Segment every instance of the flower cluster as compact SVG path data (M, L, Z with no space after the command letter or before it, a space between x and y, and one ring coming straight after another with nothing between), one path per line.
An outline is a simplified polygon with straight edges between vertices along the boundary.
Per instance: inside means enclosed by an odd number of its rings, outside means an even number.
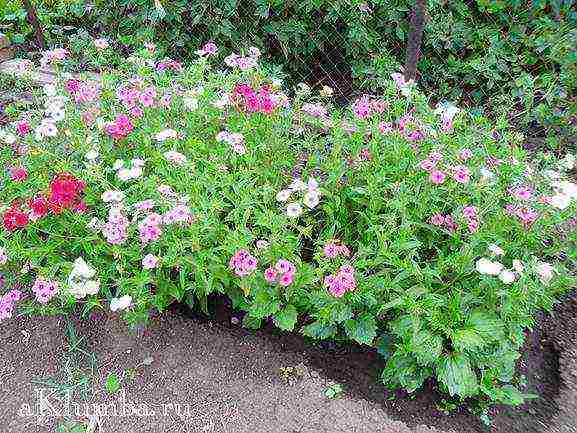
M456 115L460 111L458 107L448 102L441 102L436 105L435 114L442 116L441 117L441 129L446 132L453 130L453 120Z
M356 287L356 281L354 275L355 271L353 267L349 265L344 265L339 268L337 273L327 276L324 280L324 284L332 295L338 298L342 297L345 293L349 291L353 291Z
M42 278L38 277L35 281L31 289L35 295L38 302L42 304L46 304L56 295L58 291L59 285L58 281L52 280L46 280Z
M222 131L217 134L216 139L219 142L225 142L229 144L234 152L241 155L245 154L246 152L244 137L242 133L231 133L227 131Z
M274 267L268 267L264 272L264 277L267 282L271 283L278 282L280 286L286 287L292 284L296 272L296 268L294 264L289 261L284 259L279 259Z
M232 103L241 111L245 111L250 113L259 112L267 114L273 113L279 106L287 104L288 100L284 94L280 93L273 93L270 85L263 85L259 90L253 89L249 84L238 84L235 87L230 98Z
M77 299L81 299L89 295L94 295L98 293L100 286L99 280L95 279L96 271L92 266L90 266L81 256L74 261L73 268L68 278L68 284L70 293Z
M341 244L339 240L333 240L326 243L323 248L323 253L326 258L330 259L334 259L339 256L348 257L350 256L350 252L349 248L345 245Z
M250 47L248 56L239 56L238 54L234 53L231 54L224 59L224 63L228 66L232 68L237 68L243 71L248 71L254 69L258 67L258 59L260 58L261 54L259 49L255 47Z
M114 139L119 140L127 137L127 136L134 128L134 127L129 117L123 114L121 114L116 117L114 121L109 123L105 125L105 129L106 133Z
M11 318L14 311L14 304L20 300L24 294L19 290L12 290L0 297L0 320Z
M419 167L423 170L429 173L429 178L430 182L436 185L440 185L444 183L448 172L455 181L462 184L468 184L471 178L471 174L469 168L462 165L450 166L444 171L439 168L438 164L443 158L441 152L434 152L429 155L430 156L419 163ZM470 157L468 148L461 151L461 159L469 158Z
M80 197L85 187L84 183L68 173L60 173L54 177L49 186L50 190L47 196L39 195L29 200L27 210L19 200L15 202L3 213L3 224L6 230L11 231L25 227L31 220L35 221L45 216L51 211L55 214L59 214L65 209L71 209L79 213L87 211L86 205Z
M354 101L352 105L352 109L355 116L360 119L365 119L375 114L382 114L387 108L387 104L383 100L374 98L367 95L364 95Z
M195 55L196 54L202 57L203 56L213 56L217 54L218 52L218 48L216 44L212 42L208 42L203 45L201 49L195 51Z
M65 48L56 48L52 50L43 51L41 56L40 63L42 67L47 67L55 64L67 58L68 52Z
M132 297L129 295L125 295L117 299L116 297L111 299L110 306L110 310L113 312L121 311L127 309L131 306L132 302Z
M231 258L229 262L229 268L234 271L235 275L242 277L250 275L257 267L258 263L257 259L247 251L242 249L236 252Z
M139 178L143 173L143 168L145 164L144 160L137 158L130 160L130 163L125 166L125 162L122 160L116 160L112 168L116 173L118 179L124 182L135 179Z
M82 201L81 196L85 188L85 183L69 173L60 173L53 178L49 187L48 205L50 209L57 214L61 212L65 209L72 209L78 212L84 212L86 209L86 204Z
M277 202L287 202L293 194L302 194L303 196L302 200L304 205L313 210L320 202L321 194L318 183L315 178L309 178L307 183L297 178L285 189L282 190L277 193L276 198ZM299 217L302 213L302 207L300 203L294 201L287 204L286 213L288 217L295 218Z

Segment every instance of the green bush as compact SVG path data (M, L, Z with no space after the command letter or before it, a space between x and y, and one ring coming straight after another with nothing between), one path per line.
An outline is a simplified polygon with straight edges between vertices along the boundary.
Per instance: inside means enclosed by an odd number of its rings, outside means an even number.
M84 313L110 308L132 323L145 322L152 311L165 309L175 302L187 302L205 309L209 294L227 294L236 308L245 312L243 325L257 328L265 319L288 331L296 330L312 338L350 340L377 348L388 360L382 377L387 386L416 391L428 377L435 377L444 391L461 398L476 397L488 402L519 404L525 397L512 386L520 348L538 310L551 308L557 296L575 285L576 237L562 224L574 215L577 186L567 180L564 172L576 163L572 154L560 161L544 158L532 163L519 145L519 135L500 118L495 126L483 117L442 105L433 113L425 96L397 77L385 83L380 97L362 96L347 110L336 109L327 96L313 96L305 85L296 89L296 99L286 98L277 81L256 67L257 51L249 50L253 57L226 57L228 65L244 65L244 72L204 56L187 68L169 59L154 61L150 50L142 49L115 72L104 72L99 80L66 78L37 95L40 110L23 114L2 131L0 210L0 263L5 291L0 303L0 317L9 318L17 306L23 313L62 314L80 307ZM57 50L42 54L43 62L61 63L66 52Z
M350 79L357 80L357 86L374 87L374 79L364 81L368 77L388 77L390 70L403 63L408 29L408 15L413 3L408 0L324 0L293 2L281 0L243 0L177 1L129 0L116 7L110 7L110 2L98 1L89 5L83 1L43 0L36 2L40 16L51 41L60 42L79 28L85 28L94 36L100 34L120 40L119 53L138 47L145 41L155 40L166 54L189 59L197 47L209 39L234 50L251 43L261 48L273 63L280 65L292 76L327 82L323 72L329 71L336 81L328 83L348 93ZM419 66L419 83L437 100L447 98L463 105L481 107L487 114L514 113L510 119L527 130L529 137L542 141L549 134L547 145L555 149L574 142L577 108L577 12L573 1L544 0L531 2L480 0L473 2L462 0L441 1L430 0L422 56ZM0 9L0 19L7 24L8 34L18 41L30 37L31 29L25 23L25 14L20 6L13 2Z

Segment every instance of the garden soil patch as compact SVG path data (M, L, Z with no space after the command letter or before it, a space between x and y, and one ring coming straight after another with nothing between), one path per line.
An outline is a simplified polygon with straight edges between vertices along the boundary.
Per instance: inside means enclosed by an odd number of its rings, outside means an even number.
M184 317L180 308L152 318L149 328L131 333L118 318L111 315L93 316L89 319L72 318L77 335L84 338L83 347L96 355L97 365L87 402L117 404L124 390L128 402L145 404L156 412L154 416L109 417L101 419L102 432L271 432L330 432L459 433L487 431L475 417L463 408L447 416L438 409L443 397L437 393L432 382L412 398L401 393L389 393L375 382L382 362L375 353L354 345L342 346L330 343L312 344L293 334L274 332L267 328L260 331L248 331L237 325L232 311L221 302L214 320ZM575 325L577 300L574 294L563 301L553 315L542 318L539 328L528 340L521 367L527 376L528 390L541 393L542 397L516 409L498 409L491 432L562 433L575 432L575 403L577 399ZM2 397L4 404L0 422L5 432L52 432L56 421L51 419L46 425L37 425L34 418L19 418L18 411L24 403L35 404L33 379L58 376L66 363L64 358L66 318L20 318L6 323L2 351ZM120 377L121 391L111 394L105 391L105 382L110 372ZM324 396L325 389L333 383L343 384L343 397L331 400ZM288 367L300 372L293 376L280 374L280 369ZM183 405L177 415L175 408L177 404ZM77 395L75 402L85 402Z

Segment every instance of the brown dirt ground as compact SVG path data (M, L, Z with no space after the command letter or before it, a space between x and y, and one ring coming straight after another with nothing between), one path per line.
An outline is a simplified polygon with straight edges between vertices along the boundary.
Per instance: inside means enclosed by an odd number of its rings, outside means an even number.
M309 345L298 336L266 330L252 332L231 324L225 307L214 321L186 317L179 308L153 318L149 328L139 332L130 332L124 323L112 315L94 316L90 319L72 318L78 335L85 338L82 346L96 355L97 365L87 401L119 405L120 393L109 395L104 388L107 375L114 371L120 378L127 401L147 405L147 410L155 412L154 416L102 417L101 432L235 432L295 432L474 433L487 431L474 416L462 409L447 416L435 409L441 398L431 384L413 397L397 393L395 399L374 381L381 363L373 352L355 346ZM576 327L577 295L573 295L561 302L554 315L543 318L540 329L530 336L521 368L527 376L529 390L540 393L543 397L520 408L497 410L491 432L560 433L576 433L577 369ZM20 318L5 323L1 351L0 385L3 409L0 413L0 433L53 432L56 420L52 419L38 426L36 417L18 417L18 411L24 403L34 405L36 401L32 380L57 375L65 361L64 355L66 319L61 318ZM280 367L304 366L304 374L287 381L278 373ZM327 385L341 383L345 391L342 398L331 400L324 396ZM183 405L179 416L174 406L162 406L170 403ZM141 364L148 356L153 358L151 366ZM79 394L73 401L83 403Z

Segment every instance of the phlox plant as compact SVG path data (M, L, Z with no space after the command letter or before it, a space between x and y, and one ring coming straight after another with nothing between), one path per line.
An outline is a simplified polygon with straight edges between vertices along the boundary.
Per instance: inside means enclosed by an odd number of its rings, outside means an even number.
M327 89L318 94L302 85L289 97L279 81L258 67L258 49L228 56L224 65L218 62L213 44L198 49L198 59L186 68L174 60L157 58L151 44L128 58L116 71L103 71L100 77L60 75L59 81L35 93L38 109L21 114L1 132L0 251L1 292L0 317L5 320L20 314L64 314L79 308L86 314L108 308L132 324L146 322L151 312L164 310L176 302L189 302L206 310L210 294L228 295L235 308L245 312L243 325L256 328L267 319L284 331L298 331L311 338L349 340L377 348L387 361L381 378L387 386L415 391L429 378L436 378L441 390L460 398L474 397L486 402L520 404L525 396L512 386L520 348L538 310L551 308L558 295L574 286L575 236L569 223L576 210L577 190L568 175L575 158L530 160L519 144L521 137L498 118L496 124L444 103L434 110L414 85L395 76L380 95L364 95L348 109L336 109ZM42 58L57 68L67 53L54 50Z

